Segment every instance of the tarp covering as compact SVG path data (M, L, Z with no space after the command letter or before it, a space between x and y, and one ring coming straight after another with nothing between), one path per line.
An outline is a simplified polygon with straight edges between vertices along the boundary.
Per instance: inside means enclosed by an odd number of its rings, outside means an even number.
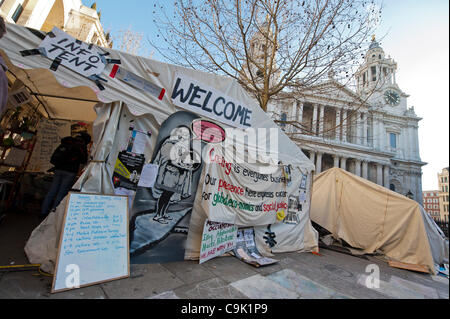
M311 220L330 232L335 239L342 239L351 246L369 254L380 253L384 255L389 259L401 262L426 266L430 273L435 273L434 263L442 264L446 257L448 263L448 248L445 244L445 238L436 225L426 214L422 207L416 202L402 195L338 168L332 168L315 177L311 205Z
M177 74L181 74L200 83L204 83L227 96L250 107L252 112L252 128L267 128L266 135L258 136L258 142L272 141L271 133L275 130L277 137L275 150L271 149L275 164L288 165L307 173L310 178L314 165L240 86L236 81L228 78L175 66L109 49L99 48L100 51L109 53L109 58L121 61L120 67L168 91L161 100L144 90L137 89L124 81L109 77L113 66L108 64L100 76L108 81L102 84L105 89L101 91L94 82L63 66L59 67L57 71L49 71L52 61L40 55L22 56L20 51L38 48L45 35L38 31L32 30L16 25L8 25L8 32L0 43L0 51L11 71L35 93L40 94L52 118L94 121L93 135L94 144L92 154L93 158L76 184L75 188L87 193L113 194L114 188L112 181L115 162L121 146L129 137L129 127L120 124L123 117L127 115L127 121L132 120L136 129L152 131L152 140L145 155L148 162L153 151L161 124L172 114L184 110L172 104L171 93ZM60 234L65 204L65 199L54 212L49 215L33 232L25 248L29 260L33 263L39 263L44 271L53 272L58 240ZM317 249L317 236L308 219L308 223L298 226L304 229L309 238L316 238L314 244L302 245L303 249ZM76 98L76 100L46 97L47 95Z

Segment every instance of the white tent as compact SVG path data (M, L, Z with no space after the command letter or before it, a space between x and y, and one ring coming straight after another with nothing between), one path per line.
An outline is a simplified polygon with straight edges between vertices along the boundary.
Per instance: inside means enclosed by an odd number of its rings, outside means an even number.
M108 64L101 75L107 82L102 84L105 89L101 90L93 81L63 66L59 67L57 71L50 71L52 61L40 55L21 56L21 51L38 48L45 36L42 32L15 25L7 25L8 32L0 42L0 51L14 77L21 80L26 86L42 100L48 114L51 118L94 121L94 142L93 159L74 187L84 192L108 194L113 194L112 175L120 145L129 137L125 134L120 134L120 118L124 116L135 120L135 128L158 132L162 122L172 114L182 109L173 104L169 93L161 100L145 91L137 89L125 82L108 77L114 65ZM296 167L310 176L315 167L301 151L239 85L236 81L224 77L179 67L105 48L97 48L102 52L109 53L108 58L120 60L121 67L162 88L170 90L178 73L207 85L251 107L253 119L253 127L275 129L278 135L278 153L274 154L282 164ZM33 233L26 247L26 252L31 262L43 264L43 270L52 271L63 214L58 214L64 205L64 200L55 213L50 215ZM310 241L308 247L317 246L317 234L312 227L307 216L305 241ZM155 146L157 134L153 134L150 149ZM151 155L151 151L147 151L146 156Z

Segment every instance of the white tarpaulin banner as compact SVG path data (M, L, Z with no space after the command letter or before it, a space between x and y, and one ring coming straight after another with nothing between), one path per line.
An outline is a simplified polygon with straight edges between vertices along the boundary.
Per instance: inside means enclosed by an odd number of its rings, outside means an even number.
M282 166L274 166L271 174L263 174L259 172L258 165L253 166L247 163L239 164L233 162L232 154L224 152L225 148L218 145L210 145L206 150L206 159L212 162L205 167L205 176L203 181L202 198L201 204L204 210L208 211L210 220L244 226L249 225L253 226L273 224L282 219L288 207L288 199L286 189L287 185Z
M317 232L313 229L309 219L309 215L311 175L307 171L302 172L299 167L289 166L288 174L284 165L269 165L252 159L244 163L233 159L232 147L210 144L205 150L204 157L210 162L205 164L200 180L191 218L185 254L185 259L195 259L199 258L203 227L206 219L216 222L234 224L240 227L254 227L257 249L266 256L270 256L272 252L293 251L312 251L317 249Z

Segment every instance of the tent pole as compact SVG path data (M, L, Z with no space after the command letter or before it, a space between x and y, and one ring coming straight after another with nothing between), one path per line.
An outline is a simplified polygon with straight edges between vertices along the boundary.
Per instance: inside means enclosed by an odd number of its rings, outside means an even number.
M33 91L32 95L37 96L47 97L54 98L65 99L78 101L91 102L98 103L98 101L94 100L85 99L72 97L68 97L53 95L48 94L34 93Z

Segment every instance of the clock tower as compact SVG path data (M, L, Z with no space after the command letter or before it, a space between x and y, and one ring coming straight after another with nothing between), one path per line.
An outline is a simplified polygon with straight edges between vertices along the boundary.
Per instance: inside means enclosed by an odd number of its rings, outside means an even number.
M381 108L390 113L399 114L403 114L407 109L407 102L406 100L409 96L400 89L397 83L396 78L397 63L389 57L386 58L384 51L373 36L369 49L366 54L364 64L360 66L356 74L357 82L357 93L370 104L377 108Z

